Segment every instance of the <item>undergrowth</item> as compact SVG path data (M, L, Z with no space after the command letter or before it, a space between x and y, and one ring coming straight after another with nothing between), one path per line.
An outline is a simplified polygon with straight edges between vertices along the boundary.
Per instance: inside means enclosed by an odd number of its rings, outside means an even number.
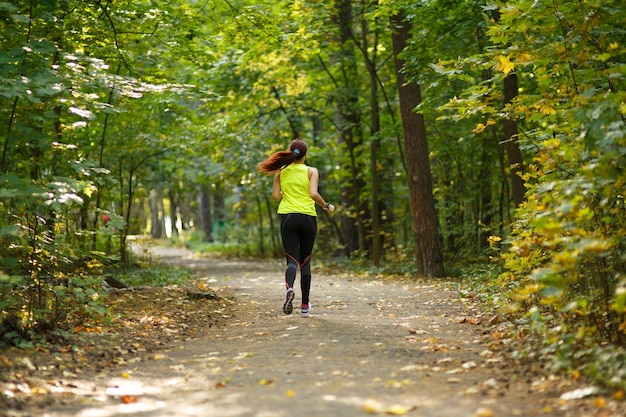
M503 320L499 326L498 332L507 332L502 337L507 338L511 343L512 348L511 357L521 360L538 360L544 364L547 372L566 375L573 380L584 379L598 388L615 392L618 399L626 390L626 354L622 345L607 342L599 333L597 326L580 326L585 318L577 317L575 312L566 309L554 310L551 306L540 303L532 306L530 300L520 299L521 283L507 279L507 273L499 263L466 265L462 270L463 278L459 284L461 295L471 292L474 300L478 299L484 312L499 315Z

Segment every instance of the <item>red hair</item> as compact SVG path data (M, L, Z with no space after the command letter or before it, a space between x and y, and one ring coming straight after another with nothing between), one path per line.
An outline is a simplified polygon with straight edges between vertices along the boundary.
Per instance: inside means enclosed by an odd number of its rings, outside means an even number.
M258 164L259 170L266 173L271 173L289 165L299 159L303 158L307 152L307 146L305 142L299 139L295 139L291 142L289 151L282 151L276 152L268 157L266 160Z

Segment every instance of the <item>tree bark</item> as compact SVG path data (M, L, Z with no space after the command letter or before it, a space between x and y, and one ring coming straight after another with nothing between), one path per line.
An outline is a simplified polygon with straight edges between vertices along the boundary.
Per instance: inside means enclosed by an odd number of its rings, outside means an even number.
M151 229L151 237L154 239L160 239L163 235L163 230L161 227L161 217L160 206L159 201L161 197L161 194L158 190L154 189L150 191L149 198L150 213Z
M211 202L211 194L208 185L202 185L200 189L199 202L199 212L200 224L201 228L204 233L204 238L205 242L213 242L212 231L212 214L210 200Z
M511 180L512 194L516 207L524 202L526 189L522 178L523 170L523 161L521 152L517 138L518 130L516 121L510 118L505 118L503 127L505 139L505 147L508 159ZM516 73L510 73L504 80L504 92L505 104L510 103L518 94L518 81Z
M411 204L411 213L416 251L417 272L420 276L435 277L443 277L445 274L433 192L428 148L424 116L414 111L421 101L420 85L407 81L403 72L404 60L400 58L400 54L406 46L410 37L411 24L406 19L403 11L391 17L393 50L394 54L401 115L404 133L404 141L407 163L407 173Z
M170 208L169 206L170 211L171 229L171 237L179 236L179 231L177 226L178 220L178 202L176 196L171 189L168 192L168 197Z
M378 93L378 77L376 67L376 48L374 48L371 56L368 55L369 47L368 37L369 29L366 20L362 18L361 22L362 44L362 50L370 80L370 119L371 123L370 128L370 157L372 205L371 222L371 233L372 237L371 250L371 258L374 265L379 265L382 256L381 219L382 203L380 200L380 175L378 170L380 142L378 135L380 131L380 119ZM375 36L374 45L378 43L378 36Z
M335 82L338 88L336 119L336 123L339 128L338 135L338 142L345 146L345 159L350 175L346 180L340 190L341 204L344 208L341 218L341 232L347 256L351 256L357 250L363 252L367 251L366 240L366 228L363 219L368 218L369 208L366 201L362 201L361 194L365 184L359 174L362 170L360 163L363 142L361 128L361 118L359 102L360 86L356 85L358 69L352 42L352 33L353 17L352 0L336 0L334 5L339 33L340 49L336 59L336 64L339 68L341 79Z

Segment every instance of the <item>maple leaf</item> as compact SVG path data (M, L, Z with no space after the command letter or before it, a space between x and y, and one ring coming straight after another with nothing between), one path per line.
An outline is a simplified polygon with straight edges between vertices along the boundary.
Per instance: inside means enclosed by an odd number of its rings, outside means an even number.
M506 75L507 75L512 71L513 71L515 67L515 63L511 62L509 58L505 56L499 56L498 58L498 62L496 65L496 69L502 72Z

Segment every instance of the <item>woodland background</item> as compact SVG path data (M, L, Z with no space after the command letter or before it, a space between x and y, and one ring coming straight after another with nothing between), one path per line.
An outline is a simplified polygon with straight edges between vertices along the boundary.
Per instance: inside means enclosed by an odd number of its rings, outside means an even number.
M26 346L43 334L107 320L102 274L121 273L132 266L127 240L134 235L164 236L197 248L237 256L282 256L274 203L270 201L271 179L257 171L257 164L272 152L286 149L291 139L299 136L309 144L308 163L319 168L323 195L339 209L331 218L321 212L316 256L344 267L419 277L457 276L511 323L509 337L533 340L523 355L542 358L554 368L617 390L626 390L626 237L625 166L626 10L620 0L400 0L356 1L132 0L0 1L0 344Z

